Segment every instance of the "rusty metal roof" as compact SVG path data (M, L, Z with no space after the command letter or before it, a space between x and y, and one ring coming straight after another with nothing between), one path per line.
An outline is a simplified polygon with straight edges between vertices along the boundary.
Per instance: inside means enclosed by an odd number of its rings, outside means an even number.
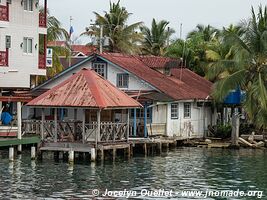
M92 70L82 69L82 70L65 81L54 87L28 103L27 106L50 107L77 107L98 108L102 109L113 108L128 108L141 107L141 105L135 100L130 97L125 93L117 88L109 82Z

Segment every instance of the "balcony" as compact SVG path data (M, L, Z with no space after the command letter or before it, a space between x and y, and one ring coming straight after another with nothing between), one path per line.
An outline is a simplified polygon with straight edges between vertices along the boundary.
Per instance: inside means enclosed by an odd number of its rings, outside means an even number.
M40 12L39 15L39 27L44 28L48 27L47 26L46 17L45 13Z
M38 62L39 69L46 69L46 56L41 54L39 54L39 64Z
M8 6L0 5L0 21L7 21L5 22L9 21L9 6L7 5Z
M0 66L2 67L3 66L7 67L8 65L8 50L4 51L0 51Z

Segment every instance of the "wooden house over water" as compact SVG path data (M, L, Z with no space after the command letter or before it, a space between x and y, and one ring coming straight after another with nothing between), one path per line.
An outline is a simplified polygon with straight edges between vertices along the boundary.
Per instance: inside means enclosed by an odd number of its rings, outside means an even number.
M210 95L212 83L187 69L181 68L181 64L179 60L161 57L151 56L136 56L113 53L105 53L101 54L92 54L82 61L66 69L51 79L33 89L32 94L37 96L63 82L74 74L84 68L92 69L119 89L123 91L143 105L143 108L130 109L130 137L147 137L150 135L158 135L183 139L190 138L202 138L207 130L208 125L214 125L216 122L216 116L215 112L212 108ZM62 120L74 119L76 114L74 109L59 109L58 114ZM35 119L41 119L41 114L40 110L24 109L24 119L34 118ZM44 113L52 118L52 113L49 109L45 109ZM123 116L126 114L117 112L114 115L120 120L119 116ZM83 115L79 110L77 116L80 121Z
M73 151L84 152L89 152L93 146L95 149L99 143L113 143L126 142L129 140L130 116L130 109L134 109L142 107L138 102L116 87L99 75L93 70L83 69L78 72L28 103L27 106L33 107L41 111L41 120L39 126L39 130L43 143L41 150L46 150L69 151L71 148ZM67 110L70 109L74 109L74 119L66 119L60 116L61 111ZM45 109L49 110L53 115L53 119L48 119L45 113ZM81 121L77 117L78 110L81 114Z

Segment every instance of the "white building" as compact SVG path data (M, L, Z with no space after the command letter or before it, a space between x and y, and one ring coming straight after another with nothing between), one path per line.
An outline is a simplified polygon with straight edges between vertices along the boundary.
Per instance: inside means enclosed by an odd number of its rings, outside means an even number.
M160 135L164 135L169 137L192 138L198 138L203 137L208 125L214 125L215 121L211 105L211 100L209 96L212 84L196 74L186 69L178 69L179 62L171 59L159 57L147 57L133 56L118 54L106 54L93 54L81 62L73 66L68 68L53 78L33 89L33 94L37 96L62 82L83 68L93 69L123 91L143 104L144 108L131 110L131 119L132 125L131 134L135 136ZM62 109L59 114L61 119L66 120L74 119L74 110L68 109ZM40 118L40 111L36 110L25 110L25 117ZM113 121L122 120L126 117L126 113L117 113L114 117ZM46 110L46 116L53 115Z
M46 62L47 14L47 0L0 0L0 115L2 111L10 113L15 121L6 124L1 121L0 132L0 136L14 136L18 135L18 138L21 138L21 104L28 101L26 97L14 97L21 91L29 90L36 85L37 77L46 75Z
M19 88L28 89L35 84L36 76L45 75L46 71L45 65L46 61L45 55L46 49L46 15L40 13L41 3L43 3L45 12L46 12L46 0L42 0L45 2L39 2L39 0L1 0L0 3L0 87L2 90L9 89L17 89Z

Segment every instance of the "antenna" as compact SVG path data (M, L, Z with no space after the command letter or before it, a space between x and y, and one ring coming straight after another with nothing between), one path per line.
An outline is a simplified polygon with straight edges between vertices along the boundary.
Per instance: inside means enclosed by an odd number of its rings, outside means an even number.
M185 51L186 45L186 40L184 40L183 48L182 59L183 62L182 63L180 71L180 82L182 79L183 69L183 65L186 65ZM182 41L182 31L183 25L181 22L180 27L180 38Z
M183 24L181 22L180 27L180 39L182 39L182 34L183 28Z

